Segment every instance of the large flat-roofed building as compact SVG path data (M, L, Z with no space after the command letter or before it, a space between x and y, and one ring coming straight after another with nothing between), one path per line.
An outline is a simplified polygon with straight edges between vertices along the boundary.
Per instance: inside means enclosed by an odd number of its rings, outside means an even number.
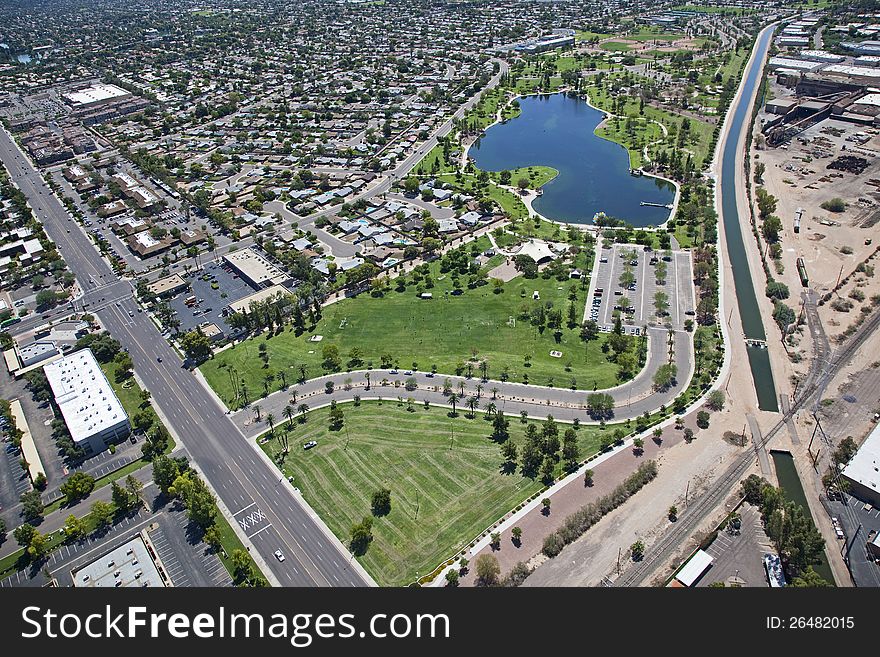
M880 508L880 425L877 425L842 471L840 475L850 483L850 491L855 497Z
M44 372L74 443L90 454L102 452L110 444L127 436L130 432L129 418L90 349L83 349L45 365Z
M231 303L227 307L231 313L249 311L252 303L259 303L274 298L279 294L284 296L290 293L288 289L282 285L273 285Z
M74 572L73 581L75 587L164 587L165 584L149 549L140 535Z
M173 274L159 279L147 285L150 292L160 297L166 296L170 296L178 292L187 288L189 284L178 274Z
M290 281L291 277L276 265L272 264L269 260L252 249L248 248L224 255L224 261L230 266L249 284L257 290L274 285L284 285Z
M117 86L110 84L94 84L94 85L81 89L63 94L63 98L75 109L90 107L130 97L132 94Z

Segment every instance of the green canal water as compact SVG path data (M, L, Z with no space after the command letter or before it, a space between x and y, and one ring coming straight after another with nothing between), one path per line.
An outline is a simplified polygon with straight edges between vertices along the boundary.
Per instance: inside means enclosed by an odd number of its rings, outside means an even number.
M786 500L794 502L802 507L807 517L812 518L804 490L795 466L792 454L790 452L771 450L770 454L773 460L780 487ZM820 564L813 566L817 573L830 583L834 582L833 574L823 552Z

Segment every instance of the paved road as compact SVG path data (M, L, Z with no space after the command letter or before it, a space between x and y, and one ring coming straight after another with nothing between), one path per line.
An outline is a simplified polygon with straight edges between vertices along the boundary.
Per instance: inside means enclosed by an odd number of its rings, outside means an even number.
M153 402L170 421L172 430L179 436L225 507L244 530L259 555L281 585L304 586L363 586L369 582L357 563L350 562L343 548L287 484L279 481L277 472L240 433L225 414L194 380L190 372L182 368L179 356L162 338L159 331L145 313L138 313L129 282L119 280L49 189L39 174L20 152L6 131L0 132L0 158L30 202L50 238L54 240L85 292L83 304L96 313L104 325L132 356L135 369L153 395ZM287 559L279 564L272 555L279 548Z
M479 404L483 409L492 402L503 413L518 414L524 410L532 417L542 418L551 413L556 419L570 421L577 418L582 422L592 421L587 414L585 404L588 391L545 387L493 380L483 381L476 377L470 378L415 372L410 376L400 369L396 375L387 370L370 371L370 389L366 388L366 371L361 370L318 377L274 393L231 415L233 421L242 433L251 438L267 430L265 423L256 421L256 406L260 407L260 416L264 420L267 413L272 413L278 423L284 419L283 408L289 404L296 406L304 402L312 408L328 404L331 400L348 401L358 394L362 399L389 399L413 397L419 403L425 401L448 406L449 402L442 390L447 378L454 392L459 393L459 383L465 383L465 394L458 406L464 410L467 397L477 394L476 386L481 385ZM666 392L653 392L653 374L659 366L667 362L666 329L650 329L648 364L632 382L605 391L615 399L614 421L620 421L654 411L662 404L668 405L687 385L693 358L689 334L677 332L675 350L681 379ZM405 387L408 378L415 379L417 387L409 392ZM334 381L334 393L326 393L327 381ZM345 379L351 379L351 389L345 390ZM388 379L388 385L381 385L382 379ZM400 381L400 387L394 387L394 380ZM290 403L295 394L296 403Z

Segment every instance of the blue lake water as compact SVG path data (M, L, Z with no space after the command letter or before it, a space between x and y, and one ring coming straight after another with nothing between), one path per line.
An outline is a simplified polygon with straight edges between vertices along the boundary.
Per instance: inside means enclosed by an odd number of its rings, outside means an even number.
M640 206L641 201L666 205L673 202L675 193L673 185L658 178L630 175L628 152L622 146L596 136L593 132L605 115L584 101L561 94L520 97L521 115L504 123L488 128L485 135L468 151L478 168L485 170L498 171L534 165L550 166L558 170L560 175L543 187L543 195L535 199L533 206L535 210L550 219L563 222L592 224L595 213L602 212L638 227L663 224L669 217L669 210L664 207Z

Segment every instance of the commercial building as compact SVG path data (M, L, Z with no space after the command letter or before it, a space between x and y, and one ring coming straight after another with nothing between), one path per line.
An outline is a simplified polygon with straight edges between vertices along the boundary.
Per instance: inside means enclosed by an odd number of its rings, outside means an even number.
M237 272L246 282L257 290L275 285L284 285L290 282L291 276L257 252L250 248L223 255L225 262Z
M267 288L262 289L252 294L231 303L227 307L228 311L232 313L249 311L251 304L264 302L269 299L272 299L279 295L284 296L290 294L289 290L282 285L274 285Z
M131 540L88 564L73 573L74 587L164 587L165 583L160 573L162 566L154 561L154 552L141 536L137 536Z
M149 291L159 297L172 296L178 292L187 288L189 284L178 274L172 274L172 275L161 278L148 285Z
M880 425L877 425L860 447L857 452L842 471L841 475L850 485L850 493L858 498L880 508Z
M91 86L66 93L62 96L69 105L75 110L94 107L125 98L131 97L132 94L117 86L109 84L95 84Z
M57 346L54 342L47 340L39 340L18 348L18 354L22 367L27 367L46 360L60 353Z
M74 443L90 454L102 452L111 443L119 441L130 433L129 418L90 349L82 349L46 365L44 371L59 409Z

